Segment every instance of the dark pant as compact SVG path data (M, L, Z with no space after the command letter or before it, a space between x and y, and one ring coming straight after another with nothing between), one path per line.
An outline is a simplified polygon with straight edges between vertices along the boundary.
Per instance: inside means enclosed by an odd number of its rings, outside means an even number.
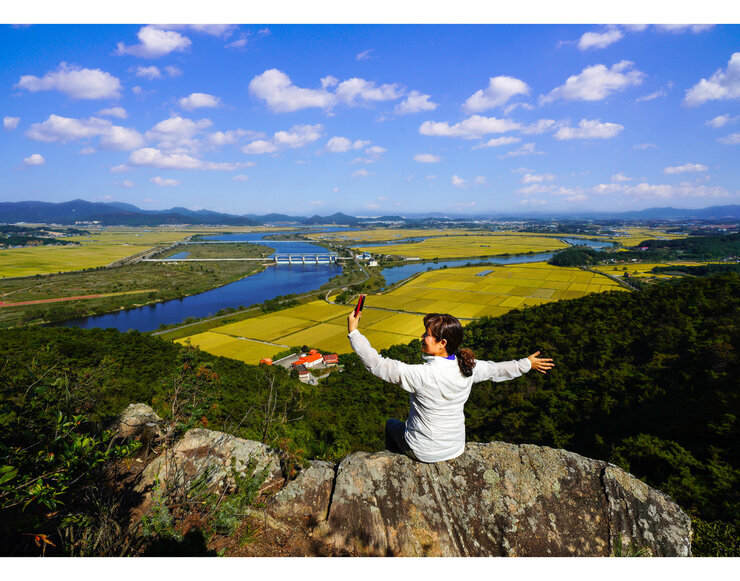
M385 446L387 450L396 453L404 454L414 460L419 461L407 444L404 436L406 427L404 422L394 419L387 419L385 427Z

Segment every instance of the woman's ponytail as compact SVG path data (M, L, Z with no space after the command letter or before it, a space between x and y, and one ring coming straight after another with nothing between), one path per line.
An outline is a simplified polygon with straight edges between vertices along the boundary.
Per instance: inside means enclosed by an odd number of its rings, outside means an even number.
M473 350L465 348L457 350L456 357L460 371L464 377L469 377L472 375L475 364L475 356Z

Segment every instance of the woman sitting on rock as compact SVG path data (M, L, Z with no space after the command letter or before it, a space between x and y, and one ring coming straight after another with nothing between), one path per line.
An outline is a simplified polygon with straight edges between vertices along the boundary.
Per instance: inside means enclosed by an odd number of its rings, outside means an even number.
M516 378L532 369L545 373L554 366L552 359L538 358L539 351L523 359L504 362L476 360L471 350L459 348L463 339L463 327L456 318L448 314L429 314L424 317L425 334L421 335L425 364L412 365L380 356L358 329L361 312L356 316L353 311L348 318L349 342L365 367L377 377L396 384L410 393L410 409L406 423L393 419L387 420L385 428L385 445L388 450L405 454L415 460L430 463L453 459L463 453L465 448L465 429L464 406L470 394L473 383L490 380L499 382Z

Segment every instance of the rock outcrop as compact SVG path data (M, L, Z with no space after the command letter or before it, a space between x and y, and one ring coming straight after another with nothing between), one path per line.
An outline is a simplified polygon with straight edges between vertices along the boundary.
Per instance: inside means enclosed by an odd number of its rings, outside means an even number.
M323 530L328 542L362 555L447 556L609 556L619 543L625 550L647 548L654 556L690 556L690 518L666 495L650 487L615 466L565 451L537 446L494 442L487 444L468 443L465 454L453 460L434 464L423 464L390 452L351 454L339 464L328 516Z
M204 486L224 486L228 488L234 484L231 475L232 466L242 474L251 461L255 462L254 471L267 470L265 487L283 483L279 453L259 442L237 438L226 433L202 429L191 429L169 450L165 451L152 461L143 471L135 488L137 492L148 493L156 480L168 487L180 487L189 485L199 478Z
M691 556L691 520L671 498L611 464L549 447L492 442L487 444L468 443L464 455L446 462L424 464L391 452L352 453L338 465L315 460L289 483L284 477L279 452L263 444L204 429L190 430L174 447L157 457L143 470L135 489L148 499L156 478L165 488L188 485L198 479L210 486L231 487L231 465L243 471L251 461L257 470L266 470L267 476L263 488L270 491L266 510L272 523L289 523L299 517L313 529L313 539L347 554L411 556L607 556L620 551L625 554L640 548L655 556Z

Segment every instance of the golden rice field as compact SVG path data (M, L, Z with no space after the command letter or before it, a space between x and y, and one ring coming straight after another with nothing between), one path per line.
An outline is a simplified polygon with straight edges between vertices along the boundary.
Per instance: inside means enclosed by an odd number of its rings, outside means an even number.
M423 332L423 318L420 313L439 312L450 313L462 319L502 315L511 309L564 299L577 298L589 293L624 289L617 283L603 276L575 268L555 267L542 262L516 265L443 269L424 273L392 291L367 297L360 324L362 331L378 350L419 337ZM326 352L350 352L346 323L351 307L316 301L299 306L214 328L209 331L176 340L181 344L188 339L203 350L214 354L235 358L253 364L290 346L308 345Z
M610 240L616 241L620 242L623 246L634 246L645 240L656 239L676 239L689 237L686 234L668 233L662 230L647 228L640 228L634 227L617 230L625 235L611 237Z
M486 235L452 236L429 238L420 242L367 247L361 249L372 254L386 254L425 259L439 259L476 257L506 254L521 254L529 252L545 252L569 247L568 244L553 237L539 236L530 236L507 234Z
M484 316L499 316L512 309L565 299L577 298L590 293L624 289L617 283L606 277L576 268L556 267L543 262L502 266L470 267L438 270L424 273L386 294L369 296L366 300L366 306L423 313L438 312L449 313L459 318L472 319Z
M353 307L326 303L322 301L315 301L300 306L217 327L205 332L175 340L179 343L184 343L188 340L201 349L213 354L237 359L255 365L264 357L270 357L290 346L306 345L318 348L327 353L341 353L351 351L347 335L347 316ZM373 311L366 309L363 313L363 331L377 349L382 349L398 343L405 343L421 335L423 328L421 318L416 315L396 314L384 311Z

